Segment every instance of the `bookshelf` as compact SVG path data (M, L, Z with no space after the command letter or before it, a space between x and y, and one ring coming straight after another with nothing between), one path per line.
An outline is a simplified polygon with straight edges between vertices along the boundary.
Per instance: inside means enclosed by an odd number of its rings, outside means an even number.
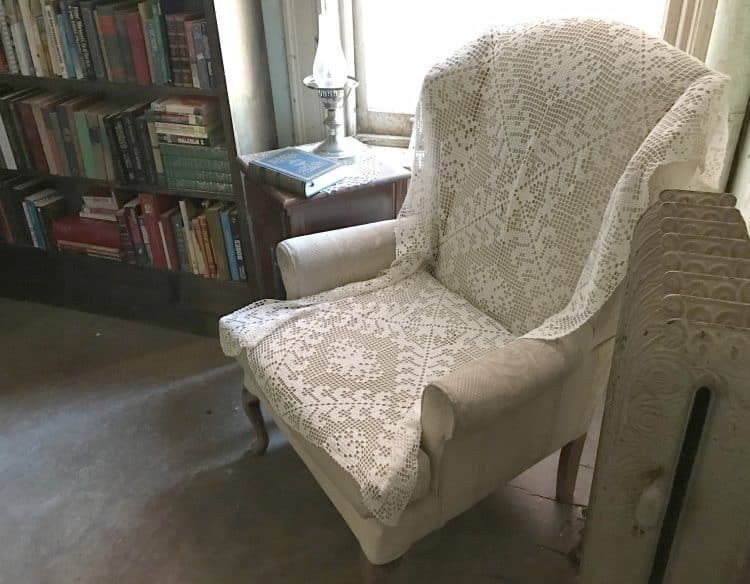
M274 148L276 140L260 0L161 0L165 12L200 11L206 16L206 31L213 67L213 87L204 88L169 85L121 83L100 79L68 79L60 77L38 77L0 72L0 85L13 89L36 88L46 91L93 95L108 100L146 101L168 97L195 96L209 97L217 101L231 177L232 193L172 188L151 184L128 184L82 176L63 176L49 173L16 171L19 175L44 178L64 197L70 209L79 208L83 195L93 186L107 186L134 193L158 193L181 199L206 199L236 203L247 273L246 281L222 280L189 273L108 260L75 253L52 251L0 242L0 295L147 321L215 336L219 316L259 298L256 274L252 259L255 255L251 234L252 224L243 195L241 174L236 156Z

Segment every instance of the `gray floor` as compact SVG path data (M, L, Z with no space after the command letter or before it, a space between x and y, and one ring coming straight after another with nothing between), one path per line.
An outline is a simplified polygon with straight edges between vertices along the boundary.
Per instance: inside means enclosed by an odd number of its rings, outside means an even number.
M247 455L249 427L238 402L241 379L238 367L221 355L217 341L126 321L55 308L0 299L0 583L263 583L353 583L361 581L360 558L356 541L282 436L273 426L271 450L258 460ZM573 583L576 569L569 553L577 542L582 524L582 506L563 506L552 500L556 459L553 455L444 528L415 545L392 576L391 582ZM576 496L578 504L587 501L595 452L595 431L585 449Z

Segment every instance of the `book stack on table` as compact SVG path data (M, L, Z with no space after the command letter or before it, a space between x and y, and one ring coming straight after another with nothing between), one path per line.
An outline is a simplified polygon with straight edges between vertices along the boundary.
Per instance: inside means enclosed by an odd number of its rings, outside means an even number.
M0 72L32 76L98 80L145 85L166 84L207 89L214 87L214 80L210 46L207 35L207 23L202 13L181 11L166 13L161 0L127 1L83 0L3 0L0 4Z
M206 98L194 97L179 97L156 100L150 105L149 122L154 122L154 129L158 138L160 155L167 186L177 189L203 190L226 193L232 193L232 177L229 165L229 159L224 142L223 128L217 102Z

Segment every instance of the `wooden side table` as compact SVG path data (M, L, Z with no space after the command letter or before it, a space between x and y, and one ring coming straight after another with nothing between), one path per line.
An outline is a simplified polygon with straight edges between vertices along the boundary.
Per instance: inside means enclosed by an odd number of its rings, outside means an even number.
M353 168L349 176L326 190L308 199L266 184L259 184L250 179L246 171L250 160L259 154L242 156L239 160L243 175L244 194L251 223L250 228L259 290L262 297L285 298L285 294L276 262L275 251L277 244L287 238L356 225L395 218L406 194L410 172L376 149L371 148L351 163Z

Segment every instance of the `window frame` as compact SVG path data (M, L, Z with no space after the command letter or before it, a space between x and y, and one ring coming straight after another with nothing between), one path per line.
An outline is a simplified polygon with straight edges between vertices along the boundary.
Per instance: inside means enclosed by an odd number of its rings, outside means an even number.
M351 68L350 72L359 82L357 89L348 97L346 111L347 132L370 144L407 147L413 124L413 114L370 111L367 106L367 81L363 32L361 24L363 15L362 0L282 0L294 133L297 144L320 140L322 112L316 95L302 86L301 78L312 70L312 61L317 40L317 20L315 11L320 9L323 2L338 15L343 49ZM702 60L706 57L718 0L666 0L661 36L668 42Z

